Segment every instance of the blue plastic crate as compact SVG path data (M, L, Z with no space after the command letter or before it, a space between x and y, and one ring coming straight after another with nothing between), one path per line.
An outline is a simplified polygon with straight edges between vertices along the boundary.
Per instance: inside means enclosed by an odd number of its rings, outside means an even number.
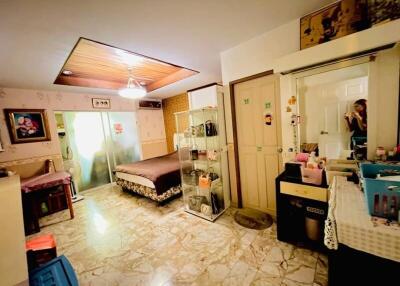
M71 265L65 256L62 255L33 270L29 275L30 285L33 286L78 286L79 284L75 273Z
M362 163L360 169L366 203L369 215L387 218L397 218L400 204L400 182L385 180L384 177L380 179L376 179L378 172L384 170L396 170L400 171L400 166L395 165L379 164Z

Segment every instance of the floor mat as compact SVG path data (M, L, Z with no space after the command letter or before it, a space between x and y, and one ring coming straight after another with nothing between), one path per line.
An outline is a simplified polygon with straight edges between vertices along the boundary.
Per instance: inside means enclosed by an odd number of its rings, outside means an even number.
M234 218L235 222L236 222L240 225L247 228L260 230L265 229L271 226L273 222L273 221L272 217L268 214L264 213L263 212L251 209L240 209L235 213Z

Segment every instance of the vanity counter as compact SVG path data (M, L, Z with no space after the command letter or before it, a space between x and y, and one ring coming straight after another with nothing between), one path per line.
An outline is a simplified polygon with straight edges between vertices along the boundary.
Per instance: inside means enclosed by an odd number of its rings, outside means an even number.
M337 249L339 243L357 250L395 261L400 262L400 227L396 226L388 226L374 222L372 217L367 213L364 195L359 186L346 180L346 177L336 176L332 183L329 203L328 218L328 222L325 231L325 243L328 248L333 249ZM336 237L333 229L329 229L329 224L336 225Z
M364 194L360 190L359 186L347 181L346 177L336 176L333 181L330 190L328 217L325 224L325 244L330 250L328 253L328 276L329 286L336 286L348 285L350 277L359 283L356 285L372 285L371 281L379 281L379 284L372 284L375 285L392 285L394 278L397 277L400 269L400 228L397 226L387 226L380 223L374 222L374 218L368 215L364 198Z

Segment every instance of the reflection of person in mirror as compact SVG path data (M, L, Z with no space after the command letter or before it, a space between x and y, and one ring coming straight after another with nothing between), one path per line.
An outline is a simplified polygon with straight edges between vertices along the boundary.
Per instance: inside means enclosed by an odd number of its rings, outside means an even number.
M351 132L353 132L351 138L352 139L355 137L366 137L367 135L367 100L365 99L360 99L354 102L354 110L353 112L349 112L345 114L345 120L348 127ZM351 140L351 149L353 149L353 140Z

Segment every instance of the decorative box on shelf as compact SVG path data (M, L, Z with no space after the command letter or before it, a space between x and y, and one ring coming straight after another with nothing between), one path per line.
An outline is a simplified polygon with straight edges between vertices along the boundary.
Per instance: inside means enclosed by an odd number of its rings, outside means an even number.
M208 220L213 221L219 217L230 205L230 198L228 181L227 154L225 129L220 124L222 115L220 109L216 108L204 108L200 109L175 113L177 136L178 140L177 144L180 162L181 172L181 179L185 209L187 212Z

